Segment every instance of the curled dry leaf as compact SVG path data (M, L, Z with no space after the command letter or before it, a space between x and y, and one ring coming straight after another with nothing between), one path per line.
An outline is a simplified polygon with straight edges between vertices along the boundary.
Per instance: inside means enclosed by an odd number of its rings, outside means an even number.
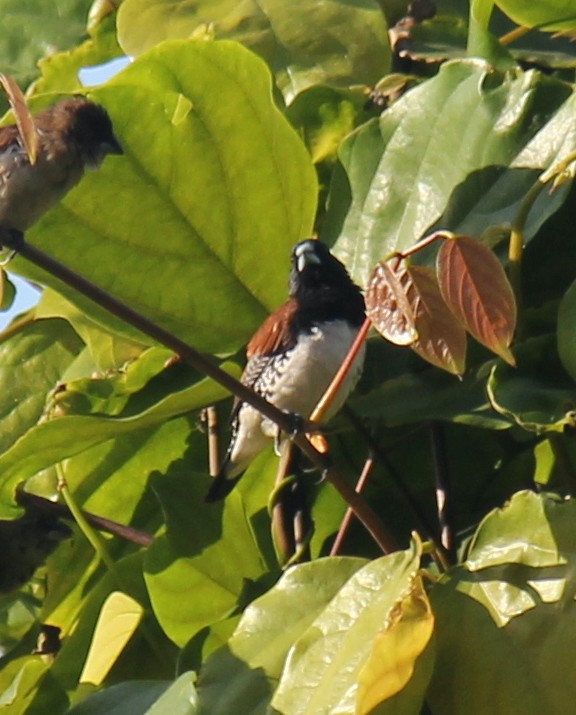
M465 330L455 318L442 297L434 271L430 268L419 266L408 266L410 278L410 290L408 298L413 308L418 338L411 346L414 351L430 363L455 375L460 375L464 372L467 346Z
M366 296L366 312L376 329L381 335L394 344L402 346L410 345L418 339L413 308L407 296L411 280L404 261L395 256L388 261L378 263L370 278Z
M515 331L517 312L516 303L513 291L502 266L491 250L471 237L460 236L450 240L445 240L439 251L437 259L437 273L442 296L450 309L468 332L477 340L510 364L515 366L515 360L509 348Z
M33 118L29 110L24 96L18 85L10 76L0 73L0 81L8 98L10 104L13 111L18 129L31 164L35 164L37 156L37 147L38 139Z

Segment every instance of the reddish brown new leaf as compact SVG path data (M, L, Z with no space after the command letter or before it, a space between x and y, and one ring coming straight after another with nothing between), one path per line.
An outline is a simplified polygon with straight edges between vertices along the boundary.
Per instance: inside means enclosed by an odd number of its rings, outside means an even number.
M18 129L31 164L35 164L37 156L37 148L38 138L35 127L34 121L29 110L24 96L18 85L10 76L0 73L0 81L7 96L14 114Z
M409 288L410 277L404 262L395 257L386 262L380 262L373 271L368 286L366 297L366 312L375 327L386 339L395 344L403 346L410 345L419 337L415 325L414 312L407 296Z
M460 236L450 240L445 240L439 251L437 259L437 272L441 293L448 306L464 327L472 336L510 364L515 365L515 360L509 348L515 329L517 312L514 293L501 264L490 249L470 237Z
M464 372L466 353L466 333L442 298L434 271L429 268L418 266L409 266L408 270L410 277L410 287L408 298L413 308L418 339L411 345L412 349L428 362L453 374L460 375Z

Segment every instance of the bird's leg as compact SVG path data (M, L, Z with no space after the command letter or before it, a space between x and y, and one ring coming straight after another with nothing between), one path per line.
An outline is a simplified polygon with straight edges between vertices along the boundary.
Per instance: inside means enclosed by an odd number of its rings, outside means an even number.
M286 432L290 438L293 439L298 435L306 431L308 423L302 416L296 413L285 411L285 413L290 423L289 428ZM281 443L282 431L279 426L276 425L274 433L274 448L276 456L281 456Z

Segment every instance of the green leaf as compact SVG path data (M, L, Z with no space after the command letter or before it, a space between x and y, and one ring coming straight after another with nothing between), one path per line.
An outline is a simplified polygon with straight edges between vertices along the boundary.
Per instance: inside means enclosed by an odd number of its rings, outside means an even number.
M124 0L118 14L118 30L120 43L127 55L138 55L166 39L188 38L209 25L217 37L237 40L267 61L288 103L300 92L313 85L328 84L342 87L357 83L373 84L389 70L391 57L385 17L376 1L348 2L341 0L293 0L289 5L281 0L248 1L241 4L228 0ZM355 41L362 36L362 42Z
M92 0L61 0L56 8L48 3L40 3L35 0L1 0L0 5L0 15L2 19L2 35L0 39L0 66L21 84L26 85L37 73L36 62L50 53L58 49L65 49L76 44L85 33L86 17Z
M201 705L212 715L228 715L232 712L241 712L245 715L264 714L281 673L286 658L293 644L323 611L347 581L367 562L363 559L338 557L322 559L290 568L272 589L247 607L234 634L226 646L212 655L203 667L200 674L199 689Z
M227 498L223 510L203 504L207 486L206 475L183 470L153 480L153 484L162 505L167 525L167 535L157 538L147 551L145 562L145 578L156 617L168 636L181 647L201 629L229 615L234 609L248 582L258 580L266 571L264 561L261 556L239 494L235 491ZM189 599L182 599L182 584L195 596ZM190 509L194 510L194 519L190 518Z
M195 465L205 461L204 436L194 431L189 419L182 417L151 428L114 438L64 462L59 469L77 503L85 510L154 535L163 523L156 499L148 484L154 474L168 475L178 468L185 457ZM80 607L102 576L101 566L91 547L79 533L75 538L65 542L47 562L47 575L50 586L43 604L42 616L47 622L59 624L66 632L73 627ZM106 543L115 560L133 552L134 547L118 539ZM194 460L190 459L189 452L194 455Z
M545 712L555 715L571 711L576 692L569 659L559 658L558 654L572 652L576 644L575 566L576 562L576 502L551 495L523 492L515 495L507 506L488 515L481 524L473 540L469 556L471 561L450 571L431 591L431 599L436 619L436 664L427 697L431 710L446 715L482 715L487 712L497 715L536 715Z
M558 350L559 356L563 366L570 375L576 382L576 332L574 328L576 317L576 281L571 285L562 298L558 311L557 336Z
M15 441L38 421L45 407L48 392L56 387L63 374L79 352L82 344L77 335L65 321L56 319L30 322L24 325L11 335L9 333L0 343L0 418L2 426L0 433L0 453L4 453Z
M451 421L492 429L503 429L510 426L509 420L501 416L491 407L486 395L485 384L485 377L474 374L466 375L461 383L455 382L453 377L436 371L428 371L415 374L408 370L400 374L392 376L365 394L350 397L350 407L367 418L381 418L388 427L435 419Z
M117 42L116 37L114 18L110 16L91 38L69 50L52 54L41 60L38 65L42 75L34 81L32 88L34 96L47 93L64 92L70 93L83 91L83 85L79 77L79 71L84 68L103 64L123 54Z
M498 73L480 59L443 64L438 75L408 92L377 119L360 128L343 143L339 154L350 182L351 202L343 225L339 225L341 206L330 211L325 232L327 240L336 239L335 252L350 267L356 282L365 286L369 275L379 260L414 244L442 219L441 229L457 230L443 215L459 186L470 176L499 166L514 168L505 174L507 181L495 186L488 209L482 203L503 169L486 179L480 191L477 183L467 197L467 228L457 227L459 233L480 234L492 222L500 224L513 221L515 203L523 199L526 188L514 195L514 203L502 204L517 187L514 181L521 167L545 167L559 149L574 143L573 125L564 122L555 126L561 130L552 147L545 142L553 137L552 126L564 109L557 111L570 95L570 89L564 84L534 72ZM529 186L536 177L531 174Z
M291 245L311 233L316 197L316 180L312 163L298 137L272 102L270 77L263 62L234 42L174 42L164 44L138 59L93 96L109 110L126 155L107 159L102 169L87 176L75 190L28 233L31 241L136 309L201 350L221 352L239 349L269 310L285 298ZM15 261L14 266L57 288L98 322L142 342L142 336L38 271Z
M160 697L146 712L145 715L195 715L199 712L198 707L198 696L195 687L195 674L188 672L181 675Z
M67 715L135 715L135 713L146 713L148 708L153 706L169 686L169 681L147 680L136 680L132 681L126 681L94 694L79 704L67 711Z
M539 433L547 431L563 432L566 427L572 427L575 421L574 410L576 403L576 388L564 371L555 352L554 338L550 336L542 336L527 341L516 349L514 354L517 359L517 368L512 368L501 363L493 368L487 387L491 403L494 409L527 430Z
M326 713L333 712L354 713L358 689L358 677L371 652L376 634L385 628L388 619L396 606L411 590L419 568L420 557L419 548L414 544L411 549L380 558L363 567L351 577L293 646L272 701L272 707L282 713Z
M17 483L48 467L110 441L128 436L143 429L160 425L174 417L213 403L226 396L226 391L210 379L202 379L191 387L168 395L143 411L127 417L117 417L69 415L38 424L28 432L0 457L2 505L2 512L14 515L13 491ZM237 369L234 365L231 371L237 373Z
M121 592L113 592L108 597L103 605L95 628L91 645L80 678L80 683L91 683L98 686L102 683L142 620L143 610L139 603L132 598Z
M131 359L138 357L145 347L144 343L131 341L120 335L114 334L89 318L72 303L51 289L45 289L35 311L35 318L58 317L67 320L82 338L90 353L95 368L104 371L116 368Z
M560 32L572 35L576 34L576 10L571 0L541 0L537 3L526 3L521 0L495 0L496 4L518 25L526 27L537 27L548 32Z

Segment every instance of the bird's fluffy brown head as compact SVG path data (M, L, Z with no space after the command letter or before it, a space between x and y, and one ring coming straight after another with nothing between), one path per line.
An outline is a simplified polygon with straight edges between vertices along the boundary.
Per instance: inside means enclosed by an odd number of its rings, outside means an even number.
M108 114L103 107L83 97L76 97L60 101L52 107L37 115L36 122L39 129L50 131L62 131L68 139L76 144L86 167L91 168L97 168L108 154L123 154L122 148L113 131L112 123Z

